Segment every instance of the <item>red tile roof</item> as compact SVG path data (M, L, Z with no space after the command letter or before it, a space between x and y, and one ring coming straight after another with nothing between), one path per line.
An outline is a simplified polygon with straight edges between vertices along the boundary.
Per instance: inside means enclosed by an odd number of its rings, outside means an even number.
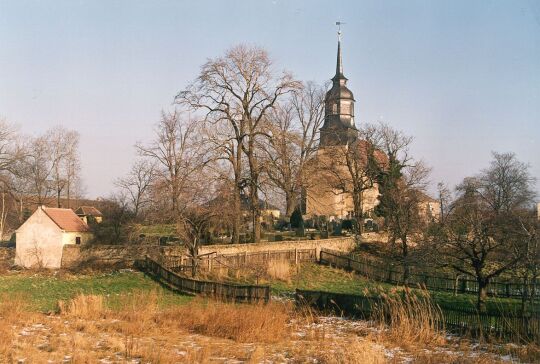
M89 232L89 227L70 209L56 208L52 208L42 207L43 211L63 230L70 232Z

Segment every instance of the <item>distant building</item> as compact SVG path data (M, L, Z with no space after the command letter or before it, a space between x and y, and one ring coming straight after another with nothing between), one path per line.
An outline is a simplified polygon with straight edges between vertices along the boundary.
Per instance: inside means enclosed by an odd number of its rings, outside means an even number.
M101 223L103 219L103 215L102 214L96 207L90 206L80 206L75 212L87 225L90 221L91 222Z
M78 217L72 209L52 208L41 206L16 230L16 256L15 263L20 266L28 268L60 268L61 264L63 248L65 245L76 244L84 244L92 238L92 234L87 224Z
M275 219L279 219L281 213L280 209L276 206L264 200L259 199L258 203L261 214L261 221L265 217L270 217ZM244 215L248 216L251 212L251 200L245 194L241 194L241 210Z

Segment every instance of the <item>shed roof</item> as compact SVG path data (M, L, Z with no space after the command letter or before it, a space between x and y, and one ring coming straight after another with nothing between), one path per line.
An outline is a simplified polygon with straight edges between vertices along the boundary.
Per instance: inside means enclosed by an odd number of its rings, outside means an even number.
M78 215L97 216L103 216L102 214L96 207L92 206L81 206L74 212Z
M42 209L48 217L52 220L63 230L70 232L88 232L89 228L71 209L53 208L42 207Z

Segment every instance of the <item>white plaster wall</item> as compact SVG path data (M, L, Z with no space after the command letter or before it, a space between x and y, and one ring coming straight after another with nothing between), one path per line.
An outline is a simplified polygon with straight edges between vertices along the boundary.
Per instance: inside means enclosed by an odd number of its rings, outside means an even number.
M40 208L16 231L16 253L15 264L29 268L60 268L62 255L62 231Z
M81 232L63 232L62 237L62 243L63 245L76 244L76 237L81 237L81 244L85 244L86 243L92 238L92 234L91 233Z

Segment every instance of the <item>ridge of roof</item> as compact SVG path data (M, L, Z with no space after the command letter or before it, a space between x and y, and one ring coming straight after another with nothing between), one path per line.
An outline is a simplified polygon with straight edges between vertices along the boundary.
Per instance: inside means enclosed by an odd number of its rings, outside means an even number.
M59 208L49 208L44 206L40 206L41 210L61 229L68 232L89 232L89 227L75 214L73 210L69 209Z

